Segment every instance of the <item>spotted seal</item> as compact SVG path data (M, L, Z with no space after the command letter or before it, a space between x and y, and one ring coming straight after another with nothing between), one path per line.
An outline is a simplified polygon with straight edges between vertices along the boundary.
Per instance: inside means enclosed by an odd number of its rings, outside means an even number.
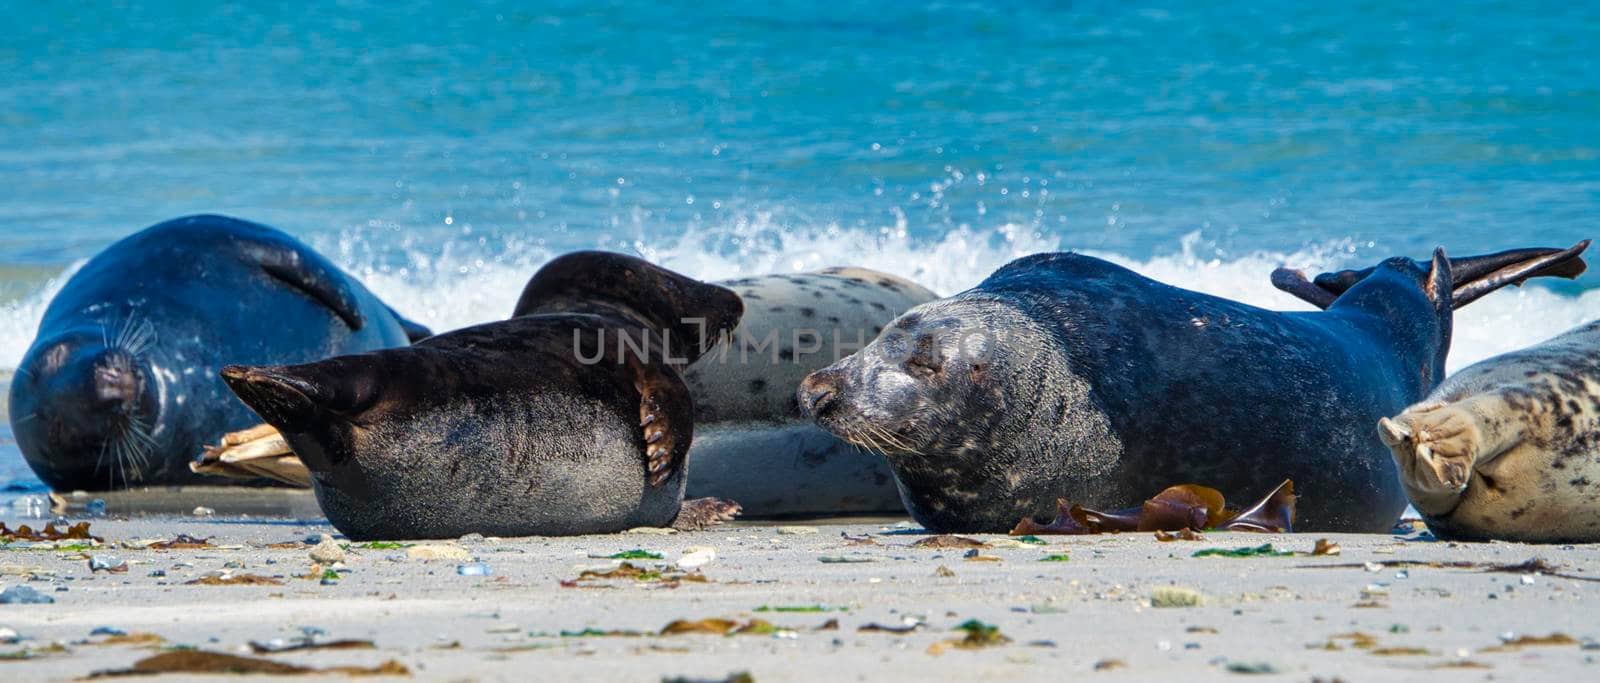
M230 388L283 436L309 469L318 502L333 525L352 539L454 537L469 533L509 536L603 533L639 526L695 527L728 518L738 506L718 500L682 501L693 426L693 400L679 373L738 323L742 308L738 295L627 256L600 252L577 252L555 259L535 273L522 294L531 304L519 317L435 335L410 346L291 366L231 366L222 372Z
M1059 497L1082 502L1085 506L1125 507L1175 482L1201 482L1230 490L1267 490L1289 478L1302 495L1297 524L1306 530L1385 531L1406 505L1391 459L1369 426L1424 396L1443 375L1456 292L1465 302L1516 279L1501 270L1461 269L1474 277L1452 279L1452 264L1440 251L1426 266L1402 257L1385 261L1351 282L1319 312L1275 312L1166 285L1100 259L1073 253L1040 254L1015 260L967 292L918 306L896 320L864 350L805 378L797 397L804 411L830 432L885 453L916 521L935 531L1002 532L1024 518L1048 516ZM1577 259L1580 249L1540 251L1517 263L1545 275Z
M1452 375L1424 400L1392 418L1379 420L1379 436L1393 453L1406 494L1436 536L1449 539L1584 543L1600 541L1600 322L1591 322L1540 344L1481 361Z
M287 363L403 345L428 331L401 318L363 286L306 245L271 227L223 216L195 215L167 221L140 231L105 248L75 272L46 308L36 338L21 360L10 390L10 421L19 447L34 472L54 490L103 490L128 486L208 483L208 479L191 473L186 463L206 440L253 423L253 414L230 395L216 373L226 362Z

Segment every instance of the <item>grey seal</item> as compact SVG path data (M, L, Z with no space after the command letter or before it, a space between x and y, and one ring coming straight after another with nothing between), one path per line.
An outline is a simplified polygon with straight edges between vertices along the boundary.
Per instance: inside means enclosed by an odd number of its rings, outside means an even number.
M254 423L253 414L229 393L216 373L226 363L292 363L407 344L409 338L427 336L427 329L404 320L357 281L309 247L275 228L223 216L194 214L148 227L105 248L74 273L45 310L36 338L20 362L10 391L10 420L20 450L37 475L54 490L100 490L143 485L202 484L223 481L192 474L187 463L207 440Z
M1475 259L1460 260L1461 271L1473 277L1452 279L1452 262L1439 251L1427 265L1401 258L1385 260L1334 294L1297 279L1327 305L1319 312L1275 312L1166 285L1102 260L1073 253L1040 254L1015 260L967 292L912 308L864 350L806 378L797 396L802 408L827 430L886 454L913 518L935 531L1004 532L1022 519L1049 516L1058 497L1081 501L1087 507L1123 507L1176 483L1195 482L1229 490L1268 490L1288 478L1301 494L1297 525L1304 530L1385 532L1407 503L1386 448L1373 437L1370 425L1423 397L1442 378L1454 306L1518 279L1501 270L1482 271ZM1578 263L1582 245L1563 252L1540 249L1515 263L1539 273L1565 273L1560 264Z

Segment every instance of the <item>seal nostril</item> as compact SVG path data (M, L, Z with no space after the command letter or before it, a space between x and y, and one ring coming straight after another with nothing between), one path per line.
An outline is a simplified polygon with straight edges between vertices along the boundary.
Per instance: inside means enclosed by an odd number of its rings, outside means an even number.
M811 393L808 397L809 407L808 412L814 417L821 417L834 408L835 400L835 392L830 389L826 389Z

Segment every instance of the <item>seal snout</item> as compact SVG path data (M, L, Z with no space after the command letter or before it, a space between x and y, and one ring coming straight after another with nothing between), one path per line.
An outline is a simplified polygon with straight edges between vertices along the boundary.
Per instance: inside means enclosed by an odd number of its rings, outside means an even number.
M832 374L825 371L820 371L808 375L803 381L797 393L797 401L803 416L815 419L823 417L837 409L837 391L838 387L836 379Z
M122 414L132 413L136 408L140 393L140 377L131 360L125 354L115 353L108 353L95 363L93 370L93 389L95 398L98 403Z

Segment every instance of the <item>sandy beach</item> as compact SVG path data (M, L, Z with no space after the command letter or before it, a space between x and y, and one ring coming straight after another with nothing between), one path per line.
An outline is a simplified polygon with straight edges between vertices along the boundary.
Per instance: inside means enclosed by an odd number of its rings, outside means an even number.
M1403 535L1271 535L1211 533L1202 540L1159 541L1148 534L1018 539L1001 536L935 538L906 521L777 525L741 523L705 532L518 539L468 538L425 544L323 544L314 563L312 541L335 530L316 521L184 515L126 520L88 519L101 542L12 543L0 552L4 589L29 588L54 603L0 605L0 675L9 680L68 680L130 667L162 652L191 648L309 667L367 667L426 680L725 680L747 673L755 681L865 680L1230 679L1297 680L1581 680L1600 672L1600 624L1594 617L1600 547L1443 543L1416 529ZM208 540L205 547L162 550L151 545L183 534ZM1206 550L1256 549L1252 557L1198 556ZM1310 555L1323 537L1340 548L1337 555ZM266 651L341 641L346 647Z

